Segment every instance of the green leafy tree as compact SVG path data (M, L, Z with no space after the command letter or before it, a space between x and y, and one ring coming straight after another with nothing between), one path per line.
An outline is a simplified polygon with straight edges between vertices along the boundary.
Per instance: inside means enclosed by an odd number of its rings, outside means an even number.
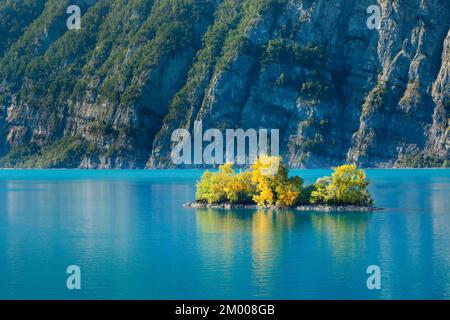
M232 168L230 164L225 164L219 168L219 172L213 173L206 171L197 185L197 190L196 197L197 201L205 201L209 203L219 203L224 202L228 199L225 187L231 180L234 173Z
M351 164L352 165L344 165L333 169L333 173L331 178L327 177L316 180L314 191L311 194L311 203L317 203L342 204L367 205L372 205L373 201L367 189L369 182L364 171L361 169L357 169L355 165Z
M331 178L329 177L322 177L324 178L319 178L316 182L312 187L310 202L314 204L326 203L329 202L329 195L328 188L331 182Z

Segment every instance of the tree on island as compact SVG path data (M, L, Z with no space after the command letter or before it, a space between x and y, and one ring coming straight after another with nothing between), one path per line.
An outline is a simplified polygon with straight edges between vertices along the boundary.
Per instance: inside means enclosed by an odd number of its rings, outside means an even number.
M357 169L355 165L344 165L333 169L332 177L324 177L319 179L312 185L305 187L303 179L298 176L289 177L289 172L287 167L282 161L281 157L260 156L249 170L236 172L232 169L232 164L227 164L220 166L219 171L215 172L206 171L197 185L196 201L211 204L229 203L234 204L254 204L265 207L275 206L280 207L292 207L304 204L353 205L369 206L374 204L367 188L370 183L362 169ZM277 167L276 173L268 174L268 168Z

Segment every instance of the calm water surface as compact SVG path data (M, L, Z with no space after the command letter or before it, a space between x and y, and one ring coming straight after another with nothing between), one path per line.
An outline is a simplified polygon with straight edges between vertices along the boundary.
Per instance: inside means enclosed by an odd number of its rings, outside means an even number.
M223 299L387 299L450 298L450 170L368 170L372 182L371 191L379 207L387 208L384 212L362 213L310 213L289 211L199 210L182 208L182 203L193 200L195 183L202 171L15 171L0 171L0 299L6 299ZM82 291L66 290L67 265L80 265L82 272ZM368 265L379 265L382 271L382 291L369 291L366 286ZM330 173L325 170L297 170L309 183L318 177Z

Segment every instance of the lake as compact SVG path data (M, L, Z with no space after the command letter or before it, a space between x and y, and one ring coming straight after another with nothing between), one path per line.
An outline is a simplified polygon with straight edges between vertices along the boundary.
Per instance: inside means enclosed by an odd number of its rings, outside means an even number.
M450 299L450 170L367 170L371 183L370 190L376 202L385 211L365 213L333 213L282 211L187 209L181 205L194 199L196 181L203 172L198 170L176 170L158 171L0 170L0 299ZM81 290L68 291L66 267L77 264L81 269ZM381 290L368 290L366 283L368 276L366 270L371 264L381 267ZM309 183L330 172L326 170L294 170Z

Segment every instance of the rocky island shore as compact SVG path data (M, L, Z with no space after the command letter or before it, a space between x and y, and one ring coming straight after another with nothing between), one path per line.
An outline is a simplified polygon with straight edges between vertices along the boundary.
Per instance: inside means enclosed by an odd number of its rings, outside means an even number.
M206 202L193 202L183 204L183 207L188 208L203 209L201 208L222 209L228 210L233 209L243 209L262 210L260 209L272 210L287 209L299 211L305 211L328 212L361 212L380 211L384 209L378 208L374 206L366 205L314 205L308 204L304 205L300 205L293 207L267 206L261 206L253 204L242 204L224 203L210 204Z

